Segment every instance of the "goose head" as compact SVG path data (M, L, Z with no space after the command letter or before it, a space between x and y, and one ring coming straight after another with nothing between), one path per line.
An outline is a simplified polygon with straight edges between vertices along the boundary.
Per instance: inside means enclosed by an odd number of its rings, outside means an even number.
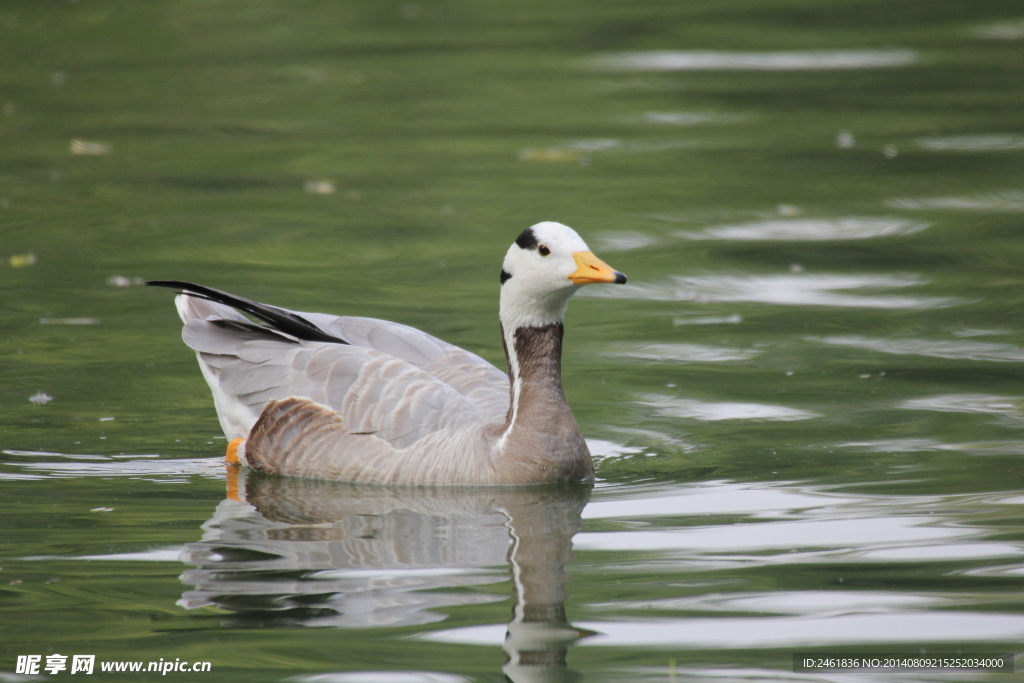
M566 305L569 299L582 285L594 283L609 283L624 284L627 276L614 270L594 255L580 236L568 226L554 222L542 222L524 230L510 247L503 262L501 275L500 317L505 331L512 331L521 327L539 327L563 321Z

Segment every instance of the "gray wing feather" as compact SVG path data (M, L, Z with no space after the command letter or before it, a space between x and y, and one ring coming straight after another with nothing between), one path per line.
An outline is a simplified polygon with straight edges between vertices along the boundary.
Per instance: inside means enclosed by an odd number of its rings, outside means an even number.
M243 349L255 354L257 349L268 348L268 343L280 348L282 344L293 344L295 340L277 333L244 327L231 322L199 320L187 320L182 333L182 338L189 347L204 353L230 355L238 356Z
M287 366L271 362L256 364L240 358L224 365L220 370L220 388L227 393L237 395L259 392L274 387L282 387L287 385L289 370Z
M394 448L403 448L432 433L450 429L459 429L502 418L508 406L508 377L481 358L413 328L386 321L363 318L337 318L320 314L300 314L326 330L349 341L350 345L303 341L254 327L229 307L182 295L179 312L203 317L186 318L183 340L196 351L221 390L252 415L253 424L267 402L302 396L337 411L350 434L374 435Z
M342 317L313 313L299 313L330 333L344 339L355 346L377 350L400 359L430 373L487 410L489 414L502 415L507 410L509 399L509 386L507 374L475 354L441 340L415 328L389 321L358 317Z
M324 388L326 404L342 415L351 433L374 434L397 448L404 448L425 435L442 429L457 428L477 423L484 418L483 412L466 397L428 373L404 361L376 350L353 347L326 346L315 355L331 356L331 365Z

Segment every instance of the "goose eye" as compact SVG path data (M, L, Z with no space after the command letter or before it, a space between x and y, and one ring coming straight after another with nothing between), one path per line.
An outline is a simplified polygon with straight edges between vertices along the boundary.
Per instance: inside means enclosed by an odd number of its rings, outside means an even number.
M538 248L538 252L539 252L541 256L548 256L550 253L550 249L546 246L541 244Z

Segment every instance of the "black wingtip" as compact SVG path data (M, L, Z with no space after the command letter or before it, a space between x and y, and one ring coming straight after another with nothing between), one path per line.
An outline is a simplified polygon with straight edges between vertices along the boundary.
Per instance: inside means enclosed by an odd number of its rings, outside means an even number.
M229 306L269 324L272 329L302 340L344 344L349 344L345 340L329 333L294 312L246 299L217 289L183 281L169 280L155 280L144 282L149 286L166 287L179 290L179 292Z
M166 287L183 289L187 287L188 283L178 281L162 280L154 280L150 281L145 281L144 284L148 286Z

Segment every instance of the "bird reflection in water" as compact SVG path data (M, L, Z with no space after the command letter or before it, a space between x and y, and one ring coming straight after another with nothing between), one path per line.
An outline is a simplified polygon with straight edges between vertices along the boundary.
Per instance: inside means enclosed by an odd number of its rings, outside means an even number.
M204 525L202 540L188 545L182 559L192 567L179 577L189 587L178 603L185 608L212 606L229 611L225 624L232 627L270 627L293 626L365 629L428 624L446 619L445 608L505 600L504 595L458 588L503 582L508 576L501 567L509 566L515 600L504 644L507 659L503 670L512 681L573 680L577 676L565 666L568 647L589 633L572 627L565 616L566 566L572 557L572 536L578 531L591 488L588 484L511 488L399 489L270 476L229 467L228 496Z

